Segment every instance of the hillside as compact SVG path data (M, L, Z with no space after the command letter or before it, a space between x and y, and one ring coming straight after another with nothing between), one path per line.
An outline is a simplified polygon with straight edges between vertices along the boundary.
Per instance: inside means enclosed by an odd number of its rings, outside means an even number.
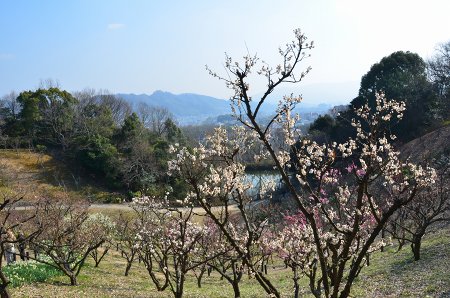
M6 150L0 150L0 190L4 193L23 195L27 200L37 197L44 197L49 196L58 197L64 195L75 198L85 198L93 202L116 202L120 201L120 194L112 192L87 177L72 173L64 163L55 159L51 156L47 154L38 153L27 150Z
M412 161L417 162L431 158L439 154L446 153L450 153L450 125L447 125L426 134L418 138L413 140L402 146L401 153L403 157L409 157Z
M0 189L10 191L27 194L34 196L52 194L56 195L65 192L73 196L81 196L88 199L93 202L99 203L120 202L122 195L111 191L102 185L97 181L79 173L72 173L69 169L62 161L56 160L51 156L47 154L38 153L27 150L6 150L2 149L0 153ZM431 132L406 144L401 148L402 156L409 157L416 162L435 156L437 154L450 151L450 126L449 125Z

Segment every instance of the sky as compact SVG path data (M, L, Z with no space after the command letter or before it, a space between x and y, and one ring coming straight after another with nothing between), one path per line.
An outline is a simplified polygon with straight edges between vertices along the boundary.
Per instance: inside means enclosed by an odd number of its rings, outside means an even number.
M380 0L376 1L362 0L275 0L179 1L99 0L28 0L0 0L0 96L13 91L17 92L37 88L41 80L52 79L60 83L61 88L72 92L86 88L106 89L114 93L151 93L158 89L175 93L197 93L226 99L233 93L220 81L207 74L205 64L220 74L225 74L223 66L225 52L238 59L248 53L257 53L260 58L275 66L279 62L278 47L292 40L294 29L299 28L316 44L311 57L302 63L299 70L311 66L313 71L296 87L311 86L332 86L350 83L356 95L360 78L380 59L398 50L415 52L425 59L432 56L437 45L450 40L449 0ZM255 80L251 90L256 93L264 91L264 83Z

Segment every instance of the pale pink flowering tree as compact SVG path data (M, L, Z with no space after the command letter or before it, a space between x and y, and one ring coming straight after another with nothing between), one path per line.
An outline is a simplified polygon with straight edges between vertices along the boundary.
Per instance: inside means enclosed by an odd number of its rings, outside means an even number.
M95 267L98 267L100 263L104 258L110 249L112 245L112 240L116 231L116 226L114 221L108 216L101 213L94 213L89 215L89 216L85 223L83 228L87 229L94 235L99 239L103 239L104 241L101 246L91 251L90 255L93 259L95 263Z
M219 228L210 218L206 217L204 223L207 227L206 233L200 242L200 247L198 255L200 262L207 260L204 264L208 267L209 273L213 270L215 271L233 287L234 297L241 297L239 284L245 272L245 270L242 259L227 240Z
M392 120L401 119L405 107L404 103L386 99L382 93L377 95L375 112L367 104L356 111L358 118L350 120L357 131L357 137L341 144L320 145L305 139L298 145L299 134L296 123L299 117L292 112L296 104L301 101L301 97L286 96L280 101L275 116L267 123L260 123L256 118L267 97L279 85L286 82L294 83L300 81L310 69L299 73L294 72L297 65L309 55L305 52L312 48L300 30L295 30L296 40L279 51L283 62L274 69L263 62L258 70L260 60L255 56L245 56L242 64L234 61L227 55L225 65L228 76L222 77L212 72L213 76L225 81L226 85L235 92L231 99L232 112L242 124L239 136L230 137L223 131L217 130L206 145L190 151L185 148L178 151L177 158L169 164L170 170L183 176L192 189L186 201L194 200L200 205L219 227L249 268L254 269L250 247L255 241L252 236L263 229L264 221L255 226L249 219L250 208L245 207L245 196L246 186L242 179L244 167L237 156L248 147L239 143L246 138L261 145L264 149L255 159L270 157L297 207L306 220L306 225L311 234L318 273L311 278L310 288L315 297L348 297L352 284L366 262L367 254L383 245L376 241L378 235L394 212L409 203L420 190L434 181L434 170L398 160L398 154L389 143L396 137L386 134L386 127ZM266 80L267 88L262 97L255 100L250 96L248 78L255 72ZM237 233L227 226L231 203L238 207L245 229ZM268 278L254 270L257 280L267 293L280 298L280 293ZM272 130L282 127L286 146L273 143ZM346 173L340 172L337 161L354 160L355 168ZM371 186L381 182L389 192L389 196L378 197ZM218 201L224 206L220 217L212 213L212 203Z
M126 260L126 266L124 274L127 277L134 261L138 253L137 238L136 236L139 230L138 222L133 218L122 213L120 213L118 217L115 219L116 233L114 233L114 237L111 242L111 245L116 247L119 252L120 250L121 257Z
M299 281L302 276L305 275L309 277L310 281L315 281L318 267L314 244L312 231L305 218L300 212L292 215L285 215L278 233L278 236L271 239L271 244L273 249L277 254L292 271L292 277L294 284L294 297L299 297L300 293L300 286Z

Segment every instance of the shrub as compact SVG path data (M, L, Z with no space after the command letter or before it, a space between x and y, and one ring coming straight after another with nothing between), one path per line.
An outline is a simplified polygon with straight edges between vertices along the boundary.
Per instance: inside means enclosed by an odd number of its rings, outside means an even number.
M54 276L63 275L61 271L46 264L39 263L31 259L30 261L14 263L8 266L3 269L5 274L8 278L12 287L16 287L20 286L24 284L35 282L41 282L46 280Z

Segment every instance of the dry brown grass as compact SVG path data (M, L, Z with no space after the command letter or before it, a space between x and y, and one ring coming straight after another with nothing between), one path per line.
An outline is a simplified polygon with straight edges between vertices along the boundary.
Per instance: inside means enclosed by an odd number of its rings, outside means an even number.
M415 162L420 162L434 157L442 153L450 151L450 125L446 126L442 127L411 141L404 145L401 149L401 154L404 158L408 157Z
M32 200L37 197L59 197L86 198L95 201L101 201L116 195L96 185L92 185L88 179L76 178L64 164L47 154L38 153L27 150L5 150L0 150L0 193L4 194L9 193L17 193L23 195L26 200Z

